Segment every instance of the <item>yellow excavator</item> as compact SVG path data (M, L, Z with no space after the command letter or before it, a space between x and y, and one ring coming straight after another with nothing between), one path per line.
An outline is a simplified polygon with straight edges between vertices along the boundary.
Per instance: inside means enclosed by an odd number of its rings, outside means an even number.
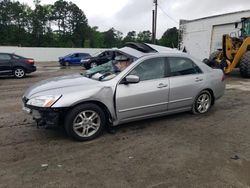
M209 58L206 62L209 66L217 68L221 68L224 72L226 74L227 74L233 71L233 69L239 67L241 76L245 78L250 78L250 17L246 18L241 18L241 22L242 26L240 30L240 36L236 37L231 37L231 36L227 34L223 35L222 44L222 50L219 50L212 53ZM238 28L238 23L235 23L235 28Z

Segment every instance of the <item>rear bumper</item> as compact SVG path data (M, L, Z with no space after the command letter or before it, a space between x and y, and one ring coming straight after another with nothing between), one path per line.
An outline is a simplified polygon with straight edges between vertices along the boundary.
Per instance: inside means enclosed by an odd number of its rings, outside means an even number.
M32 66L28 68L26 68L26 73L31 73L36 71L37 70L36 66Z

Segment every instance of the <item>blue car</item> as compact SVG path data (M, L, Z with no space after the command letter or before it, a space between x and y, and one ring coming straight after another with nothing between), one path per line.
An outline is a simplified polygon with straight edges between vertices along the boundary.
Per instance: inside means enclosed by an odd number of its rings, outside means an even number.
M63 57L59 57L59 61L60 65L64 66L71 65L79 65L81 64L81 60L88 59L92 56L91 55L87 53L72 53L74 54L70 54Z

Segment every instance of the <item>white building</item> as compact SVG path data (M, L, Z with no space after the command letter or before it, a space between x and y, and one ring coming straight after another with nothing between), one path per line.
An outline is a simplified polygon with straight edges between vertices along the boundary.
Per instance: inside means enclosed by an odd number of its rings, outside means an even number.
M241 25L240 23L236 29L235 24L237 21L239 24L242 17L250 17L250 10L246 10L244 11L236 12L219 15L208 17L192 20L180 20L180 48L184 50L184 47L189 54L201 60L208 58L210 54L218 49L222 49L222 38L223 34L229 34L232 36L239 36Z

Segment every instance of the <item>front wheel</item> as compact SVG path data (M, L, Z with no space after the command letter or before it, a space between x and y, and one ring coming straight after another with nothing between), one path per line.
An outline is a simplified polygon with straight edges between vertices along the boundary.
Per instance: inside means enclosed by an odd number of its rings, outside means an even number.
M195 114L203 114L207 112L211 108L212 102L212 98L211 94L207 91L206 90L199 93L199 94L196 98L193 105L192 112Z
M248 51L241 57L240 64L240 73L243 78L250 78L250 51Z
M102 132L104 128L106 123L106 119L105 114L102 109L98 106L94 104L90 103L86 103L78 106L72 109L66 117L65 126L66 131L68 135L79 141L84 141L91 140L97 137Z
M15 68L14 71L14 76L17 78L21 78L25 77L25 70L23 68L19 67L17 68Z

